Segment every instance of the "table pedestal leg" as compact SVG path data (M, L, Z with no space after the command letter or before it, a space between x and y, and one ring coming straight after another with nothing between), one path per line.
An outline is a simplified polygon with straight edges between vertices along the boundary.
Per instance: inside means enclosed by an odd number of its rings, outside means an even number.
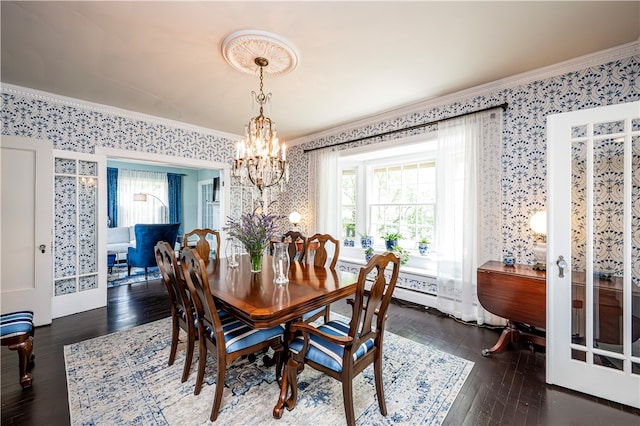
M273 410L273 417L278 419L281 418L283 411L284 406L290 411L294 408L297 400L297 381L298 367L299 363L293 358L289 358L285 367L281 385L281 389L278 401ZM286 398L290 390L290 395L288 399Z

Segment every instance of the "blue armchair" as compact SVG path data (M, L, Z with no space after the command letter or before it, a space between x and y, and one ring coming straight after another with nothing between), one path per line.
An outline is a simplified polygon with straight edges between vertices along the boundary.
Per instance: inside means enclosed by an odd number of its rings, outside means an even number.
M131 267L145 267L145 278L147 275L147 268L151 266L157 266L154 248L158 241L165 241L173 248L177 238L179 223L173 224L136 224L134 228L136 243L136 247L129 247L127 255L128 275L130 275Z

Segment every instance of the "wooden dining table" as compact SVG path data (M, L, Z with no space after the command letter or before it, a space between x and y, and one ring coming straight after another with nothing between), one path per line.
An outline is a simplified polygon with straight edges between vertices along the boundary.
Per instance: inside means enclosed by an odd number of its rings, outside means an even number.
M358 274L292 261L289 272L289 283L283 285L273 284L272 256L264 256L261 272L251 272L249 256L244 254L240 258L238 267L229 267L225 259L209 262L206 269L211 291L219 307L253 327L261 329L268 328L285 323L285 349L293 337L288 327L296 320L300 320L305 313L343 299L355 293ZM287 384L283 378L281 392L273 413L281 412L284 404L284 395ZM289 356L286 350L285 357Z

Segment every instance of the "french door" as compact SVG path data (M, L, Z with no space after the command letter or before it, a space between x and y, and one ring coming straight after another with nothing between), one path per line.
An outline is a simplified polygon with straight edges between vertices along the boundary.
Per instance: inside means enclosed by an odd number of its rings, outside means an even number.
M547 314L547 382L635 407L640 407L640 102L628 103L548 116L548 197Z

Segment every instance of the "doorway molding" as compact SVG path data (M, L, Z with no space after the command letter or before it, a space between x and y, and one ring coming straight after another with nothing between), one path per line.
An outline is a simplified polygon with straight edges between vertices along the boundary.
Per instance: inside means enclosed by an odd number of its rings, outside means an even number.
M152 164L165 166L184 167L198 169L213 169L221 171L222 183L220 189L223 195L220 202L221 223L225 223L222 219L230 216L230 193L231 185L227 182L230 182L231 165L227 163L191 158L144 152L102 147L95 147L95 154L99 156L104 156L106 160L130 160ZM104 235L106 235L106 221L103 221L104 231ZM106 182L106 175L102 177Z

